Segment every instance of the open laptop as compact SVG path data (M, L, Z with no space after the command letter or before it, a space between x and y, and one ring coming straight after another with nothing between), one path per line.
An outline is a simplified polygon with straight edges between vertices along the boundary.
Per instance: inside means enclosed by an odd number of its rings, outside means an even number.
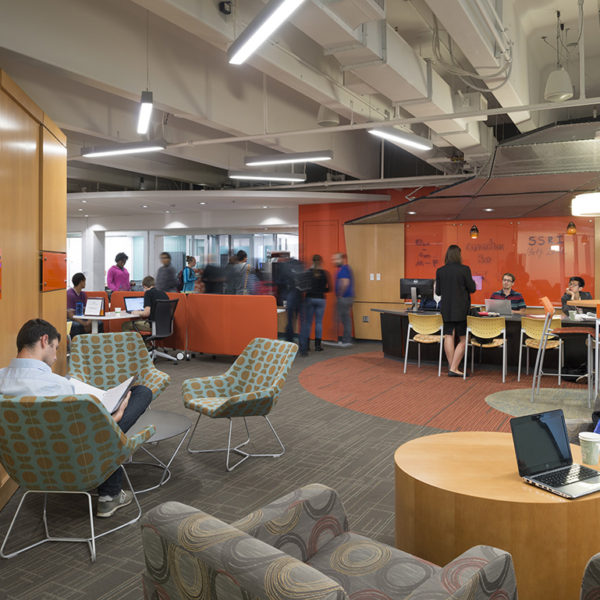
M508 316L512 315L511 302L510 300L494 299L485 299L485 306L486 312L494 312L504 316Z
M600 491L600 472L578 464L573 463L563 411L559 409L540 413L512 418L510 423L518 467L519 474L526 482L566 498L572 499L595 492Z
M135 297L125 297L124 300L126 312L130 313L135 310L144 311L144 296L137 296Z

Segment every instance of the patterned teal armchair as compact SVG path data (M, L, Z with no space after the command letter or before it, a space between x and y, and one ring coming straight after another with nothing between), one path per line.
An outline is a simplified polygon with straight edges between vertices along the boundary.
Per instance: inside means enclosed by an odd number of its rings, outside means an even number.
M154 434L154 426L150 425L131 437L126 437L98 399L88 395L43 397L0 395L0 461L10 476L26 491L20 501L0 549L0 557L11 558L24 551L49 541L85 542L89 545L92 562L96 557L95 542L98 538L137 521L141 515L141 508L134 494L138 515L126 523L98 534L94 532L91 494L87 491L94 489L117 469L121 467L130 486L129 478L122 465L140 445ZM87 495L91 533L90 537L70 538L50 536L46 510L48 493L74 493ZM31 493L44 493L42 518L45 534L44 538L19 550L6 554L5 548L25 499Z
M442 568L391 547L349 532L347 519L342 503L334 490L319 484L312 484L299 489L229 525L194 508L175 502L168 502L149 511L142 519L142 536L146 567L143 578L145 600L174 600L205 597L214 600L388 600L489 600L494 599L517 600L514 570L510 554L486 545L472 548Z
M71 345L70 370L71 376L96 387L106 390L115 386L134 375L138 375L138 384L144 385L153 391L153 401L165 390L171 380L169 375L155 368L144 342L138 332L125 332L121 333L89 334L76 336Z
M185 407L198 413L198 417L187 447L189 453L217 452L226 451L226 468L229 472L250 457L279 457L285 452L285 448L267 416L275 406L298 349L298 345L288 342L263 338L254 338L224 375L218 376L188 379L184 381L182 388ZM221 418L229 419L228 444L226 448L200 450L189 448L202 414L214 419ZM246 419L253 416L260 416L264 417L279 444L281 451L275 454L252 454L240 449L251 441ZM247 437L246 441L231 448L233 418L243 418ZM232 451L243 457L235 464L230 465L230 455Z

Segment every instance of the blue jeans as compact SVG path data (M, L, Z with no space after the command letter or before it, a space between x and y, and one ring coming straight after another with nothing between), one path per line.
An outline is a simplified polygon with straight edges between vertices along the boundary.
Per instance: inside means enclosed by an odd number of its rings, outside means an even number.
M295 288L286 293L284 297L287 304L287 323L285 331L285 339L288 341L293 342L294 338L294 325L300 314L302 309L302 300L301 293Z
M300 351L304 352L308 351L308 347L311 327L314 317L315 323L315 339L322 339L322 323L326 304L326 300L322 298L309 298L311 297L305 299L305 317L302 322L300 338Z
M131 389L131 395L127 406L121 419L117 424L125 434L131 428L148 407L152 399L152 391L144 385L137 385ZM123 472L120 467L98 487L98 492L99 496L109 496L113 497L119 494L122 488L122 480Z
M350 343L352 339L352 320L351 311L354 298L352 297L337 297L337 307L336 305L338 323L341 323L342 327L342 343Z

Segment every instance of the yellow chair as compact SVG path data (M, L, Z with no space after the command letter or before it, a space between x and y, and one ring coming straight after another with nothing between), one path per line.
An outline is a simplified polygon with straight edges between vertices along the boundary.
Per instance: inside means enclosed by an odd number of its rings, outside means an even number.
M481 349L498 348L502 347L502 382L505 382L507 361L506 354L506 323L504 317L481 317L467 316L466 344L464 360L463 378L466 378L466 370L468 358L469 345L473 350L471 357L471 369L472 373L474 369L474 348L478 347ZM488 341L481 342L474 337ZM469 341L469 335L471 335L471 341Z
M539 352L544 331L545 322L545 318L539 318L523 316L521 320L521 326L518 369L518 376L517 380L520 381L522 358L522 349L526 348L526 374L529 374L529 351L531 347ZM561 385L563 357L563 341L555 335L549 334L549 338L546 342L545 349L558 349L558 385ZM550 330L561 328L561 320L560 316L554 316L551 321ZM544 375L543 370L539 375ZM525 335L527 337L524 341Z
M416 342L418 350L418 365L420 368L420 348L421 344L429 344L440 343L439 353L438 376L441 375L442 354L443 342L443 322L441 314L425 314L409 313L408 318L409 324L407 334L404 367L404 373L406 373L409 347L409 342ZM411 330L415 331L415 336L411 339Z

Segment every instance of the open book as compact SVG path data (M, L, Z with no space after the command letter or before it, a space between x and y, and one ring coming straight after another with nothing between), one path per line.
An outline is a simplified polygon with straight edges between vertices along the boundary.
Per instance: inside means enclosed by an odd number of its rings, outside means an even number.
M137 380L137 374L124 381L117 386L106 391L92 386L74 378L70 378L69 381L73 386L75 394L87 394L96 397L105 407L111 414L117 411L126 396Z

